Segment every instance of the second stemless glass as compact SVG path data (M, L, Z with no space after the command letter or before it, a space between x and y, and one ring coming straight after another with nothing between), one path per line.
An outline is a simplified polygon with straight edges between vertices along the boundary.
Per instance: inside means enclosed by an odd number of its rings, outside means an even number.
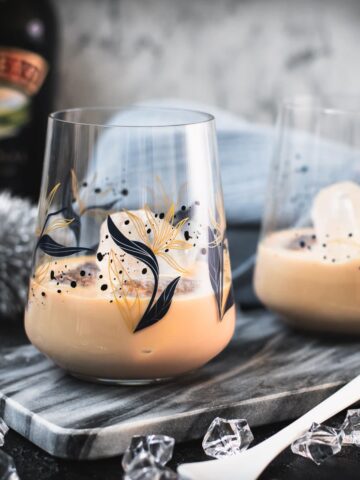
M299 97L285 102L281 108L275 154L269 184L269 194L264 212L263 237L258 249L255 277L256 292L265 305L294 326L318 330L360 332L360 274L359 269L360 249L360 98L341 96L320 98Z
M73 375L90 380L122 383L142 383L176 376L200 367L220 352L229 342L234 330L235 310L232 294L230 262L225 230L225 223L213 116L204 113L172 109L131 107L123 109L79 109L58 112L50 115L38 220L38 235L25 322L28 337L36 347Z

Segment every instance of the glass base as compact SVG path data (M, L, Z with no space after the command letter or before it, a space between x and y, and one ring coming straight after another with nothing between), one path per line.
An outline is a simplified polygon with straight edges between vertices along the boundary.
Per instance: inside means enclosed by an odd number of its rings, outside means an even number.
M71 372L68 372L68 374L80 380L94 383L112 385L135 386L143 386L147 385L163 383L171 381L174 377L159 378L151 379L114 379L94 377L80 374Z

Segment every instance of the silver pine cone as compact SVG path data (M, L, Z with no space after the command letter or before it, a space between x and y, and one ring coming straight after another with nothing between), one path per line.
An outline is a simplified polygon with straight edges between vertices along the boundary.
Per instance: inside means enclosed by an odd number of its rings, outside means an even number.
M27 200L16 197L12 197L7 191L0 193L0 316L9 318L17 316L23 311L26 300L31 266L31 260L33 248L35 240L35 230L37 213L37 209Z

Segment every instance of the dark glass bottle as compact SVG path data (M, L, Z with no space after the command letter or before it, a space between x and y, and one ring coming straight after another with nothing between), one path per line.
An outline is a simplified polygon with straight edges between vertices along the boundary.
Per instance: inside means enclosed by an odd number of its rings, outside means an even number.
M55 91L57 39L57 24L55 14L48 0L0 0L0 190L6 189L16 194L38 200L43 160L47 120L48 114L52 111Z

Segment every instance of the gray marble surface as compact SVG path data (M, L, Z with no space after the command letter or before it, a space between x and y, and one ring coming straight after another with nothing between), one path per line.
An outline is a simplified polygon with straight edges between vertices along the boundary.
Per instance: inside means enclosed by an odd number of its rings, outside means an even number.
M59 91L56 104L60 108L89 105L116 105L160 97L173 97L199 101L223 107L255 121L271 122L280 98L296 93L322 95L326 92L359 93L360 71L358 59L360 2L356 0L304 0L300 1L282 0L180 0L52 0L59 14L61 38Z
M239 317L236 333L229 347L219 356L202 369L175 382L149 387L109 387L82 382L68 376L29 345L0 348L0 414L12 428L48 452L58 457L88 459L114 456L123 452L133 434L164 433L174 436L177 441L202 437L214 416L246 418L254 426L296 417L317 403L340 385L360 372L360 339L320 338L291 331L269 313L257 312Z

